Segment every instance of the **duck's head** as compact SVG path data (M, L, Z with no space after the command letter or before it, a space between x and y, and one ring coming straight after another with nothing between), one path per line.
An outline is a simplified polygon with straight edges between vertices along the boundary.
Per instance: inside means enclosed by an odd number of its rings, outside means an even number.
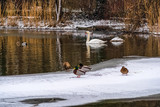
M78 70L78 66L76 66L75 65L74 70Z
M78 66L78 67L82 67L83 65L81 62Z

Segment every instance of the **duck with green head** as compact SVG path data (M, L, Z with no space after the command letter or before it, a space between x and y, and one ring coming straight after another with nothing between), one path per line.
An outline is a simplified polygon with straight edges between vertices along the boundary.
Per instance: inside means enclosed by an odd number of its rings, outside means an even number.
M86 72L91 70L92 68L88 66L84 65L81 63L78 65L79 69L82 69L83 71L87 71Z
M77 78L80 78L81 75L85 75L86 71L83 70L78 68L78 66L75 66L74 70L73 71L74 74L77 75Z

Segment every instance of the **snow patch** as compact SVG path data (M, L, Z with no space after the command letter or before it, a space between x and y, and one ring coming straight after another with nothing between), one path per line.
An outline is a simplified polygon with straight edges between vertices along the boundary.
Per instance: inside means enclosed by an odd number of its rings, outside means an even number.
M57 106L65 106L81 104L87 103L95 101L104 99L123 98L128 98L137 97L154 94L160 93L160 68L159 64L160 62L160 58L144 58L142 59L138 59L126 61L126 62L121 64L116 67L111 67L105 68L98 70L87 72L88 73L80 78L74 78L76 77L72 72L68 73L59 73L37 74L31 75L9 76L1 76L0 79L0 105L5 105L12 104L9 102L16 102L13 104L22 105L19 101L23 99L38 97L57 97L66 99L68 100L60 101L55 103L51 103L39 104L38 107ZM125 66L129 71L128 76L125 76L120 73L121 66Z

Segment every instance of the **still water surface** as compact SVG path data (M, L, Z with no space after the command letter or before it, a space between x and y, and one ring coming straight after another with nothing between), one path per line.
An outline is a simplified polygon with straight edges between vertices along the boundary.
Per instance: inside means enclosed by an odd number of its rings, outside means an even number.
M81 63L88 65L96 64L97 63L115 58L121 58L125 56L130 56L134 55L152 57L156 57L160 56L160 37L154 35L140 34L123 34L118 36L122 38L126 41L120 44L114 44L109 42L110 39L118 35L108 35L104 33L100 32L94 32L92 38L99 38L103 40L108 40L107 46L90 46L85 43L86 39L84 31L70 31L66 32L58 31L30 31L8 30L1 30L0 33L0 75L14 75L25 74L40 73L49 72L64 71L62 66L63 62L68 61L71 65L73 67L78 64ZM19 46L18 42L27 42L27 46Z

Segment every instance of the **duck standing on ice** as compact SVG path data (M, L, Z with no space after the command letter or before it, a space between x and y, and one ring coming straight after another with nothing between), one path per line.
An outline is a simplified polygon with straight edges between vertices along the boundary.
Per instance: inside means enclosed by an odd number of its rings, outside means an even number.
M123 74L122 75L124 74L127 75L129 71L128 70L126 67L122 66L121 70L119 71Z
M90 71L92 68L88 66L84 65L81 63L78 65L79 69L81 69L85 71Z
M77 78L80 78L81 75L86 75L84 74L88 71L84 71L83 69L79 69L78 66L75 66L74 70L73 71L74 74L77 75Z
M67 71L71 68L71 64L70 66L69 62L64 62L63 64L63 68Z

